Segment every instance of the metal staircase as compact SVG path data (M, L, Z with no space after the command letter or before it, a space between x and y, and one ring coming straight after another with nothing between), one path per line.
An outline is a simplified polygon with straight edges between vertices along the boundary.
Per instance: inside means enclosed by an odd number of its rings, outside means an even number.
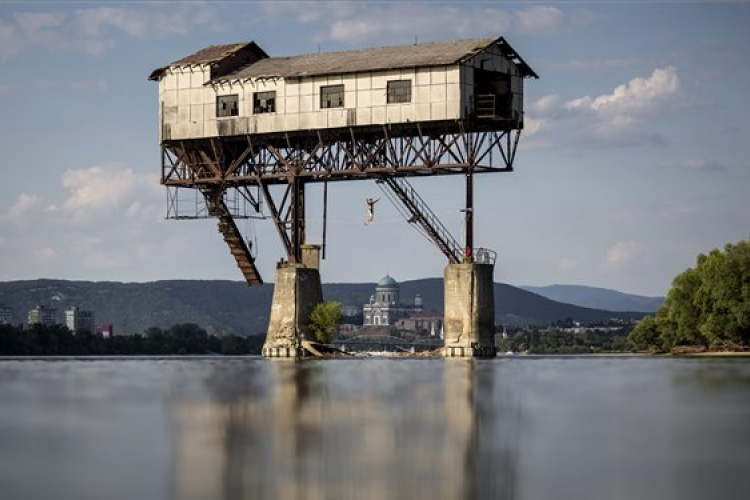
M463 246L456 240L405 178L393 177L385 177L377 181L388 186L410 215L408 221L419 225L425 233L446 256L451 263L461 263L463 256Z
M231 254L235 257L236 262L247 282L249 286L262 285L263 281L254 263L254 259L251 254L250 251L240 233L232 216L228 214L219 217L218 227L230 249Z
M218 228L228 246L249 286L263 285L263 281L255 264L254 259L237 226L226 203L222 192L218 191L202 190L208 209L209 215L218 218Z

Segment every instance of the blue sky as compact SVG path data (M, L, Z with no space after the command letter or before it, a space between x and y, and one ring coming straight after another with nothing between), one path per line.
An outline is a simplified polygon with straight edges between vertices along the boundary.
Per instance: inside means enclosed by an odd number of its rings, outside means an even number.
M325 3L303 2L240 3L1 2L0 12L0 280L48 278L131 281L166 279L242 279L213 221L165 221L166 195L158 183L157 85L146 78L153 69L209 45L254 40L273 56L387 45L504 35L541 77L526 82L526 128L521 139L514 173L483 176L477 188L476 243L499 251L495 280L515 284L580 283L651 295L665 294L674 275L693 265L697 254L750 236L750 55L750 3L744 2L599 2ZM446 259L384 203L379 203L376 224L364 226L364 199L380 193L374 182L336 183L330 188L328 255L322 270L325 282L375 281L387 272L399 280L442 275ZM422 194L457 236L461 235L462 182L458 177L415 181ZM270 220L240 226L257 233L259 268L268 282L282 250ZM320 242L320 190L311 188L309 241Z

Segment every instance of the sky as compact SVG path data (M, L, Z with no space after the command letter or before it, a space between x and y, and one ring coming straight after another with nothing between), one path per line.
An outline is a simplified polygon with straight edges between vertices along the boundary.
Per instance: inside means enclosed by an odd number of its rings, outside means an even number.
M0 281L45 278L138 282L165 279L243 279L213 220L166 221L166 191L159 184L158 85L146 79L152 70L209 45L253 40L272 56L460 39L504 36L541 78L525 82L525 123L513 172L482 176L476 188L475 244L498 251L494 280L516 285L583 284L647 295L665 295L674 276L694 265L697 254L750 237L750 29L750 1L455 2L186 2L0 2ZM373 181L333 183L329 188L328 247L321 269L323 282L373 282L387 273L401 281L442 275L447 259L384 201L377 205L376 224L364 226L365 198L382 194ZM458 176L415 180L419 192L457 237L462 237L463 180ZM239 223L254 240L260 272L269 283L283 250L270 219ZM313 185L308 194L308 242L321 243L321 190Z

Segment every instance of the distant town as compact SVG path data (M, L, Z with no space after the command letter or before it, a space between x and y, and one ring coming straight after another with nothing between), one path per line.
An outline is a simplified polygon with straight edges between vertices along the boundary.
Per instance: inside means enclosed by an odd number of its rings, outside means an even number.
M36 305L27 311L27 318L26 325L31 328L35 325L46 326L52 326L65 325L72 333L84 331L108 338L114 335L114 327L112 323L97 325L95 321L95 315L93 311L83 309L77 306L70 307L61 312L57 308L46 305ZM0 305L0 324L17 326L21 329L24 325L18 321L14 309L5 305Z

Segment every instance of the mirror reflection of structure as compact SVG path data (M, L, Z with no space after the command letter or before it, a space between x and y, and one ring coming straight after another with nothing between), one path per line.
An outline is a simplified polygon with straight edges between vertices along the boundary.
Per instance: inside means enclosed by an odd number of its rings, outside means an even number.
M401 498L425 499L486 498L515 498L517 449L513 442L515 418L512 411L481 404L495 390L492 377L477 377L478 366L473 361L386 361L381 362L339 361L351 366L331 368L332 363L282 361L250 367L241 375L248 383L239 389L234 378L218 372L209 378L204 391L177 397L172 407L174 450L173 498L184 499L231 498L273 498L368 499Z

